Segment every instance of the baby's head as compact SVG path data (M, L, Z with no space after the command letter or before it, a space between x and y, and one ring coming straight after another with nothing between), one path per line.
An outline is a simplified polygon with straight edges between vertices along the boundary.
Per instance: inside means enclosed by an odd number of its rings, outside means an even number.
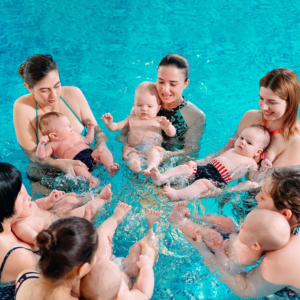
M138 86L135 91L134 103L135 113L138 118L142 120L146 120L155 118L161 106L160 104L161 102L159 96L158 96L155 83L151 82L145 82L147 81L143 82L139 85Z
M43 135L48 135L50 141L57 140L63 140L69 137L72 132L73 132L73 128L68 119L66 116L58 112L51 112L44 114L41 118L39 123L39 127Z
M234 147L236 152L241 155L244 156L254 158L255 156L259 156L268 146L270 142L270 134L268 130L263 126L261 125L255 124L250 126L249 126L244 129L236 141Z
M240 229L239 238L240 242L245 245L254 250L259 250L268 251L275 250L279 249L283 247L288 243L290 236L290 227L287 221L283 215L277 212L269 210L263 209L258 209L249 213L246 218Z
M122 276L121 272L119 268L116 264L109 260L98 260L90 272L81 280L80 287L80 292L82 297L87 300L112 300L116 298L120 290L122 282Z

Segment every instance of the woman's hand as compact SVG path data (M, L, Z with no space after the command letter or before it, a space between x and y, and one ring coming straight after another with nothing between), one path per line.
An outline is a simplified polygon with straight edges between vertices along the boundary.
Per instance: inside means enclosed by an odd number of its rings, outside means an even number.
M212 238L211 236L211 242L205 241L204 241L208 247L212 248L215 251L224 251L225 246L231 241L229 239L223 242L223 237L221 236L219 241L218 242L217 236L213 236Z

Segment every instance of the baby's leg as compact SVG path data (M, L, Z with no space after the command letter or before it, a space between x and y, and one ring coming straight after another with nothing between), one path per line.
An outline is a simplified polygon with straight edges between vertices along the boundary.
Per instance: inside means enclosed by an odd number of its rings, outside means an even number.
M227 217L219 215L210 214L201 216L193 216L189 213L188 212L185 216L194 220L199 220L204 221L204 222L213 224L218 225L218 229L219 229L227 233L227 232L230 233L234 232L238 230L238 227L236 223L231 217Z
M146 213L147 215L148 228L149 228L145 237L144 237L135 244L130 248L129 253L124 262L124 269L125 267L127 273L130 277L134 278L138 275L139 271L139 267L136 264L139 259L139 257L142 253L142 242L146 243L147 245L151 247L153 253L153 257L154 261L155 261L158 254L158 242L154 232L153 231L154 223L158 221L159 217L159 212L152 209L147 209Z
M101 192L95 199L88 202L84 205L74 209L68 212L67 216L74 216L83 218L85 214L86 207L90 207L92 217L94 217L98 212L103 205L111 200L111 196L106 198L106 199L101 198ZM107 190L110 190L110 185L108 185L104 188Z
M115 175L119 168L119 165L116 163L114 163L112 155L110 151L104 146L100 146L95 150L100 159L100 161L106 168L111 176ZM92 159L93 157L93 152L92 154ZM97 162L96 160L93 161Z
M185 216L189 211L187 207L187 201L183 201L176 204L168 218L168 221L170 221L178 224L180 229L184 234L193 239L197 238L196 231L197 230L201 229L201 233L204 239L210 241L212 236L217 236L218 241L221 237L220 233L215 230L208 227L193 223L188 219Z
M167 184L164 188L164 195L172 201L188 200L195 199L199 198L200 196L209 191L210 187L212 185L209 180L204 179L201 179L197 180L186 188L180 190L176 190L170 187L170 184Z
M156 149L155 148L151 148L145 153L148 161L148 165L147 169L144 170L143 173L144 176L150 176L150 170L157 167L160 164L161 160L161 156L160 152Z
M170 178L174 177L178 177L182 175L187 175L192 176L194 169L189 166L186 164L182 165L180 165L174 168L171 168L162 174L160 174L158 170L155 167L150 170L150 175L152 179L154 184L159 186L160 185L165 184Z
M99 185L99 180L95 177L93 177L89 171L85 168L80 166L74 166L74 169L76 176L80 176L84 177L90 182L89 185L90 188L94 188Z
M140 173L142 171L140 163L140 157L138 153L132 152L132 153L128 155L127 160L129 168L133 171L137 173Z

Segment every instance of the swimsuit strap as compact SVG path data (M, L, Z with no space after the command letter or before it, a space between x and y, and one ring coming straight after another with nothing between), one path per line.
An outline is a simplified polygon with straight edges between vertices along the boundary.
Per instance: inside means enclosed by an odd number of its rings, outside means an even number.
M38 109L36 100L34 99L35 100L36 114L37 123L36 130L36 136L38 142L38 127L39 129L38 120Z
M296 235L300 233L300 225L298 226L292 230L292 234Z
M70 110L82 125L84 126L84 125L81 121L77 115L65 100L60 96L60 97L63 101L65 104Z
M40 277L40 273L34 271L30 271L25 273L16 281L15 294L16 295L18 291L22 284L25 280L34 278L38 278Z
M7 259L12 252L17 249L21 249L20 248L28 250L34 252L32 253L37 253L31 249L29 249L24 247L18 246L20 247L15 247L10 250L6 255L2 263L0 270L0 280L1 282L1 278L4 267L5 264Z
M232 180L230 175L228 171L225 166L224 166L216 160L215 159L209 163L211 164L217 169L224 180L227 184Z

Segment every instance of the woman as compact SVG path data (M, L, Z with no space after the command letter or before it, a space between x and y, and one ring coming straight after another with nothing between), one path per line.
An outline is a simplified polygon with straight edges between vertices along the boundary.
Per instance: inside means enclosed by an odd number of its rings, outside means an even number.
M189 72L190 68L187 59L178 54L169 54L163 58L158 67L156 86L158 94L162 102L162 106L157 116L165 116L176 127L176 134L173 138L163 134L164 141L162 145L167 151L164 154L164 158L168 158L172 155L186 155L192 153L194 153L199 150L199 142L202 136L204 130L205 114L197 107L183 97L182 94L184 90L189 84ZM125 147L127 148L123 150L123 155L138 151L134 149Z
M30 93L17 99L14 105L14 124L17 137L19 144L32 161L36 161L35 152L38 142L43 135L39 129L38 124L42 115L49 112L60 112L68 118L75 131L84 135L88 132L85 125L89 122L97 123L89 106L81 90L75 87L62 87L59 76L58 67L51 55L33 55L26 61L21 64L19 68L19 74L24 80L24 85ZM42 164L55 167L65 172L71 169L72 174L75 175L73 168L74 165L86 166L79 161L75 161L68 159L52 159L50 157L38 162ZM105 145L106 137L98 125L95 129L96 134L97 146L104 145L104 150L111 158L111 154Z
M18 217L22 211L23 202L28 201L28 195L25 188L22 184L22 178L20 173L16 168L9 164L5 163L0 163L0 245L0 262L1 266L0 271L0 299L10 300L14 299L14 295L15 281L19 273L24 270L29 268L34 270L38 257L29 246L17 239L11 230L11 225Z
M98 246L98 236L95 227L87 220L75 217L60 219L52 224L48 230L44 230L39 233L37 237L37 244L41 253L41 257L38 264L41 274L34 271L26 271L21 273L16 284L16 300L21 299L78 299L78 297L72 296L71 290L78 284L80 279L86 275L91 269L96 261L96 253Z
M285 247L275 251L268 252L261 261L259 265L246 274L231 274L225 271L219 263L215 256L208 250L200 235L198 235L196 241L190 241L203 256L208 259L207 263L209 267L216 266L218 271L222 276L218 279L227 284L232 291L239 296L245 298L256 298L266 296L273 294L277 297L284 297L284 299L300 299L300 251L300 198L299 194L300 184L300 174L299 170L290 168L275 169L270 177L263 186L260 192L256 197L259 209L268 209L279 212L285 216L289 223L291 228L291 236L289 242Z

